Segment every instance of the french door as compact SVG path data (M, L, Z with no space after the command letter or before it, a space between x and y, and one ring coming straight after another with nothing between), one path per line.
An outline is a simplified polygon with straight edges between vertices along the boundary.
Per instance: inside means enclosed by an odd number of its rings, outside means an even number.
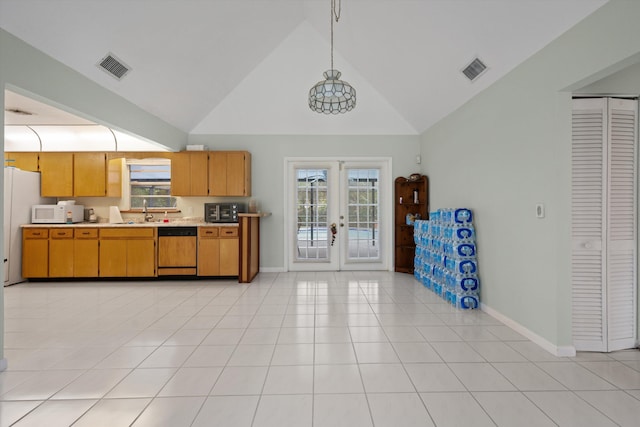
M384 270L389 269L390 214L388 210L390 189L388 174L390 159L340 161L331 159L286 159L287 192L285 221L287 232L286 256L288 271Z

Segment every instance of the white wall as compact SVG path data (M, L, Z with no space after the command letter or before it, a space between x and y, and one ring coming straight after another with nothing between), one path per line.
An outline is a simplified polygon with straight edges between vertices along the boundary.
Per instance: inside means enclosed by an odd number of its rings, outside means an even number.
M539 52L505 77L425 133L422 139L423 173L430 175L432 208L463 206L472 208L475 212L482 288L481 300L490 308L520 324L562 351L571 347L570 244L570 190L571 90L589 84L638 60L640 49L640 26L636 25L640 12L640 2L614 0L590 16ZM535 203L545 203L546 219L536 219Z

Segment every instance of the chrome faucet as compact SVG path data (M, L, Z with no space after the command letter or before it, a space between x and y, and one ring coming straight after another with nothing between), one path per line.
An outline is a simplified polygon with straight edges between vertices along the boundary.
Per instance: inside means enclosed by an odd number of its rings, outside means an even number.
M145 222L149 222L154 218L153 214L149 214L147 210L147 203L146 199L143 199L143 208L144 220Z

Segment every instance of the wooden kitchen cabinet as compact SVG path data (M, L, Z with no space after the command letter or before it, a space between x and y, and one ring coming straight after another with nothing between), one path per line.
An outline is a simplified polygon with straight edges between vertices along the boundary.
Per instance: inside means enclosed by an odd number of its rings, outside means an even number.
M127 240L100 239L99 246L99 277L126 277L127 273Z
M151 277L156 275L156 246L155 239L143 239L139 240L129 240L127 243L127 277Z
M49 271L49 230L45 228L27 229L23 229L22 252L22 276L25 278L44 278L48 277Z
M208 196L208 152L188 152L176 152L171 158L171 196Z
M80 152L73 155L73 193L74 197L103 197L107 195L106 190L107 170L106 153L102 152Z
M238 276L239 272L239 241L237 231L238 233L237 227L234 230L225 230L229 232L231 231L235 232L234 236L221 236L220 241L220 275L225 276Z
M219 227L199 227L198 232L198 252L197 272L198 276L216 276L220 275L220 250Z
M39 166L41 174L41 196L46 197L73 197L74 186L73 165L73 153L69 152L41 152L39 156Z
M98 228L76 228L74 231L74 238L73 257L74 261L73 270L73 277L98 277L99 269L99 253Z
M14 167L26 171L39 172L39 152L5 152L5 166Z
M209 196L251 196L251 156L249 152L245 151L232 152L220 151L217 152L213 151L209 152L208 179Z
M106 197L107 164L105 152L41 152L39 153L11 153L10 157L5 154L5 158L16 158L15 165L24 170L41 171L41 197Z
M238 228L225 226L221 227L212 226L208 227L199 227L198 233L198 276L238 276L239 272L239 249Z
M149 227L130 228L126 227L102 228L99 233L99 277L156 277L156 228Z
M67 277L73 277L74 269L74 229L70 228L50 228L49 233L50 238L49 245L49 268L48 277L54 278Z

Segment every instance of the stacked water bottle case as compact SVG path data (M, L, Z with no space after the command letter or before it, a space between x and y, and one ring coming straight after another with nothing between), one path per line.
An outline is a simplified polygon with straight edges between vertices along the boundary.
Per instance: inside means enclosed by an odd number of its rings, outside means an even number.
M414 228L414 238L416 245L414 264L414 276L425 286L455 306L462 309L473 309L479 307L479 296L480 288L476 255L475 232L472 221L473 217L472 212L464 207L455 209L440 209L429 214L430 220L416 220Z

